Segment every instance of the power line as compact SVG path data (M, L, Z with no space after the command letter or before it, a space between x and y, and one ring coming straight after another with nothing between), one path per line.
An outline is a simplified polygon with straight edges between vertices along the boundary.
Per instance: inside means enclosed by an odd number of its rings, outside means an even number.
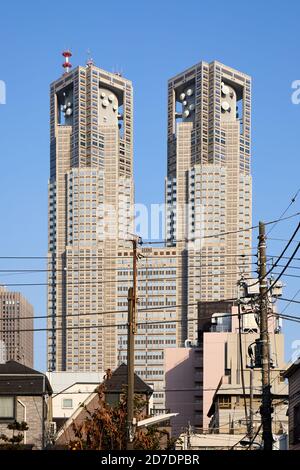
M298 251L300 247L300 242L299 242L296 247L294 251L291 256L286 265L282 270L275 280L269 287L266 292L266 294L275 286L278 281L284 274L289 265ZM296 277L300 277L300 276L294 276ZM288 275L286 276L290 276L292 275Z
M25 332L35 332L48 331L50 332L64 330L72 330L106 328L123 328L127 327L127 323L120 324L94 325L69 326L61 327L42 328L20 329L10 329L0 330L0 333L4 333ZM175 323L183 323L185 319L172 319L168 320L161 320L136 322L138 326L145 325ZM300 323L300 317L285 314L283 315L277 313L273 315L282 318L288 321L292 321L296 323ZM230 314L226 315L221 315L220 318L229 317L235 317L239 314ZM245 312L241 314L242 316L246 315L253 314L253 312ZM189 321L199 321L199 318L190 318ZM211 316L207 317L200 317L203 319L211 319ZM124 313L123 311L118 313ZM213 318L218 318L217 316Z
M276 226L280 221L284 220L283 218L289 209L296 200L298 195L300 191L300 187L296 192L295 194L292 198L286 209L283 212L276 223L270 229L267 234L267 237L271 232Z
M180 242L194 241L200 239L215 238L221 236L232 234L239 233L256 229L260 226L258 225L254 225L246 228L233 231L221 232L214 234L210 235L206 235L192 239L176 240L172 240L177 243ZM56 258L53 253L46 256L0 256L0 259L46 259L50 261ZM297 212L287 217L277 219L265 223L265 225L270 225L296 217L300 215L300 212ZM142 242L141 245L153 245L157 244L170 243L170 240L165 239L160 241L154 241ZM125 256L101 256L100 259L114 259L125 258ZM176 249L176 247L168 246L164 246L164 249ZM98 257L90 254L90 258L96 259ZM76 256L80 258L80 255L73 255L74 257ZM83 254L83 258L87 258L87 256ZM166 257L170 255L160 255ZM251 250L256 248L248 248ZM131 259L131 256L126 257Z
M116 283L125 283L130 281L130 279L114 279L116 280L98 281L82 281L78 280L78 282L63 282L65 281L54 283L7 283L2 281L1 286L4 287L33 287L44 286L55 287L62 284L66 287L73 286L98 285ZM195 275L179 276L159 278L151 278L141 279L141 282L158 281L160 282L165 281L170 281L180 279L196 278L200 280L202 279L226 276L237 276L242 274L239 272L222 272L220 273L211 273L204 276ZM275 275L299 279L300 275L293 274L289 274L284 272L288 267L286 265L284 271L281 273L272 273ZM244 277L244 280L252 280L252 277ZM250 272L257 272L256 271L245 271L245 275ZM272 288L274 284L273 282Z
M293 299L295 298L289 299L281 297L280 297L280 299L278 300L283 301L287 301L285 302L300 304L300 301ZM298 292L297 290L296 296L298 293L299 291L300 293L300 288Z
M50 287L63 286L65 287L72 286L99 285L109 284L116 283L116 284L130 282L130 279L116 279L101 281L83 281L79 279L77 282L69 282L66 280L58 281L47 283L7 283L2 281L1 285L4 287L29 287L46 286ZM199 275L188 275L186 276L178 276L158 278L152 277L154 278L141 279L141 282L152 281L169 281L181 279L195 278L199 278ZM240 272L221 272L219 273L208 274L204 276L201 276L201 278L219 277L233 276L240 275ZM256 271L251 271L247 270L247 272L254 272ZM246 279L253 279L251 278L243 278ZM293 277L299 277L295 276L289 275Z
M11 317L3 318L2 316L2 321L7 320L17 320L40 319L45 319L62 318L66 319L71 316L83 316L81 317L88 316L100 315L111 314L120 314L127 313L127 307L123 310L114 310L101 312L79 313L68 313L65 315L45 315L39 316L15 317ZM138 312L146 312L151 311L153 312L171 309L176 309L185 307L196 306L198 305L198 302L191 302L193 303L182 304L166 305L154 307L138 308ZM223 302L235 302L236 300L234 297L229 299L222 299Z
M278 264L288 249L290 245L295 237L300 228L300 221L297 226L289 240L285 247L275 262L272 266L266 273L265 275L254 283L247 287L251 287L258 284L258 283L263 281L264 279L268 277L268 276Z
M156 241L142 242L142 245L148 244L149 245L164 244L168 243L191 242L197 241L203 239L214 238L221 237L227 235L239 233L256 229L260 226L259 225L255 225L246 228L233 231L221 232L214 234L210 235L206 235L189 239L188 238L180 240L173 239L171 240L165 239L160 241ZM265 223L265 225L270 225L278 223L295 217L300 215L300 211L289 216L283 218L283 217Z
M281 312L282 313L284 313L291 304L295 299L299 293L300 291L300 290L299 288L293 297L289 302L284 308Z
M132 260L132 256L122 256L124 255L113 256L81 255L75 254L72 252L69 259L75 260L80 259L128 259ZM14 260L23 259L27 260L38 259L46 260L54 262L59 258L53 255L52 257L46 256L0 256L0 259ZM256 254L244 254L215 253L207 255L200 255L204 258L223 257L241 257L256 256ZM147 255L143 255L143 259L150 259L169 258L171 255L172 259L174 258L181 258L185 256L185 254L179 255L175 255L171 254L159 254L151 256ZM254 251L255 247L247 249L243 249L243 252L247 252L249 250ZM198 257L200 254L189 254L189 257ZM176 250L176 246L173 250ZM170 247L170 252L172 249Z
M93 272L97 272L101 271L110 272L128 272L128 274L132 274L132 267L121 267L113 268L92 267L83 269L79 268L76 269L72 268L65 268L59 269L55 268L51 269L0 269L0 273L14 273L18 274L23 273L44 273L48 272L50 273L55 272L70 273ZM140 266L137 271L141 272L146 270L148 271L152 271L160 269L168 270L169 269L176 269L178 265L154 265L150 266ZM231 266L244 267L248 265L254 265L258 263L245 261L245 264L230 263L222 264L217 264L201 265L201 267L205 268L209 267L213 268L220 267L226 267ZM195 269L200 266L189 266L189 269Z

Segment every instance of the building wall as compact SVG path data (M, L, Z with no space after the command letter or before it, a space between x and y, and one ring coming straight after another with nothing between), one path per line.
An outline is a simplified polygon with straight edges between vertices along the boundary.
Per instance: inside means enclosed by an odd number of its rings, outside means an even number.
M96 388L103 380L104 372L47 372L47 376L53 391L52 402L52 412L53 418L69 418L74 412ZM72 406L65 407L64 400L72 400Z
M289 377L289 415L288 413L289 420L289 450L300 450L300 442L295 442L294 437L294 429L296 425L294 418L294 409L296 406L300 406L300 367ZM299 422L298 425L299 427Z
M48 338L48 369L62 371L97 371L117 367L117 334L115 323L117 277L116 260L118 247L124 245L128 232L133 232L130 219L133 200L133 157L132 153L133 125L132 87L131 82L120 76L91 65L87 67L78 67L57 80L51 85L50 112L50 149L49 212L49 278L48 301L48 324L50 331Z
M172 435L177 436L186 430L188 423L194 426L195 408L197 405L196 393L197 389L200 390L195 382L196 367L198 366L199 352L196 348L175 348L174 350L168 349L164 350L165 358L165 385L166 389L165 396L165 407L172 412L180 414L172 419Z
M199 304L199 337L198 346L191 348L180 348L165 351L165 367L166 407L180 414L173 420L177 431L183 432L183 428L190 423L193 428L202 433L211 432L212 428L218 433L233 433L232 422L235 422L234 432L241 433L245 430L245 420L242 396L241 366L239 348L237 307L228 302L205 302ZM285 370L284 353L284 336L280 333L275 333L277 324L273 321L270 325L271 356L274 366L271 370L271 383L274 396L274 410L273 419L274 431L279 433L287 430L286 406L287 386L281 376L281 372ZM242 323L242 348L246 394L249 408L250 378L248 348L259 336L259 332L253 332L256 323L247 317L247 322ZM261 369L255 369L253 382L255 399L259 402L261 395ZM230 406L218 407L218 396L225 396L230 398ZM257 404L255 411L255 422L261 422ZM217 409L213 414L207 416L214 401ZM223 320L218 319L219 324L211 320L214 314L219 318L224 315ZM172 393L175 383L177 392Z
M178 254L182 253L182 259L178 261L177 304L190 304L181 310L183 324L178 326L179 346L183 346L185 339L196 340L197 332L192 320L197 313L196 301L216 301L236 297L236 283L242 272L248 278L250 271L250 259L247 255L251 248L251 233L244 229L251 226L252 210L252 198L250 166L251 100L251 78L245 74L215 61L209 64L204 61L188 69L169 80L168 87L168 169L166 181L166 201L167 205L166 226L167 239L170 245L176 245ZM232 99L231 108L226 110L222 108L224 101ZM229 94L234 94L234 99L223 93L224 85L229 88ZM236 104L239 108L239 115L236 114ZM222 232L231 232L221 237Z
M0 286L0 342L3 355L3 362L10 360L14 360L27 366L33 368L33 331L18 331L21 330L33 330L33 322L34 310L30 303L19 292L11 292ZM16 330L11 332L10 330Z
M39 396L22 396L16 397L17 403L17 407L16 420L19 422L25 421L29 428L24 434L24 444L32 444L35 449L41 449L43 441L43 430L44 424L46 430L46 421L47 417L45 417L45 421L43 423L43 398ZM0 432L10 437L12 436L12 431L7 429L7 423L3 422L0 422Z
M181 311L176 306L177 253L176 248L141 248L139 251L141 256L138 262L137 289L138 289L137 328L135 343L135 372L147 383L153 387L153 405L157 408L165 408L165 398L164 389L165 385L164 352L166 348L175 348L178 342L177 329L178 322L181 317ZM118 326L118 363L127 362L127 306L128 288L132 286L132 251L118 251L118 305L117 324L123 326Z

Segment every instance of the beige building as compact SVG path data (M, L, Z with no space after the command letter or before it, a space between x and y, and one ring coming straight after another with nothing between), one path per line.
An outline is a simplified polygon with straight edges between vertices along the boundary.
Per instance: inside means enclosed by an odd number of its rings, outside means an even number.
M138 279L137 283L138 293L138 317L137 331L135 339L135 371L143 380L152 385L154 390L153 397L154 406L161 409L165 407L165 381L164 348L175 348L178 342L177 331L178 322L181 321L181 308L176 307L177 259L177 248L143 248L139 250L140 257L138 263ZM127 303L128 289L132 284L132 250L119 251L118 266L118 312L117 316L118 332L118 365L127 361Z
M236 297L236 282L240 273L249 273L249 258L240 256L250 253L252 232L242 231L251 225L250 126L251 83L249 76L216 62L202 62L171 79L168 85L168 169L166 181L166 247L139 250L143 256L138 263L139 324L136 339L136 371L143 379L154 386L154 403L163 409L165 401L164 349L184 346L186 341L197 342L197 302ZM133 201L132 112L132 83L119 75L104 71L89 62L87 67L79 67L65 74L51 85L51 162L49 186L49 272L48 309L48 370L95 371L114 367L126 359L127 336L125 323L127 319L127 292L132 283L132 255L130 243L126 242L134 231L131 221L131 210ZM235 233L218 235L227 231Z
M0 286L0 348L1 364L9 360L14 360L29 367L33 367L33 321L34 311L32 305L18 292L11 292Z
M249 273L250 266L251 232L246 230L251 224L252 191L250 170L251 104L251 78L247 75L215 61L211 63L201 62L169 80L168 89L168 169L166 181L166 202L168 207L166 221L167 238L171 246L176 245L181 256L178 260L178 282L176 292L178 304L195 304L182 309L182 316L185 320L179 327L180 344L187 338L192 341L197 337L196 324L188 320L198 315L195 301L209 301L236 298L236 282L242 273Z
M65 74L51 85L50 124L51 149L49 191L49 278L48 301L48 326L51 330L48 336L48 370L97 371L117 367L117 332L115 324L115 312L117 308L117 265L118 249L128 237L131 220L130 212L133 200L132 161L132 87L131 82L117 74L106 72L90 63L85 67L79 67Z

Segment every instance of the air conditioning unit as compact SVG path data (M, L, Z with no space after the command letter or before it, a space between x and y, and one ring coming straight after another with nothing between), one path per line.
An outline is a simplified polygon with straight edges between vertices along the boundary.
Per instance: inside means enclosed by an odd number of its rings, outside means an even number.
M57 427L56 422L50 422L49 425L49 431L50 437L54 437L56 433L57 429Z
M184 343L184 347L187 348L193 348L198 347L198 343L195 339L194 341L189 339L186 339Z

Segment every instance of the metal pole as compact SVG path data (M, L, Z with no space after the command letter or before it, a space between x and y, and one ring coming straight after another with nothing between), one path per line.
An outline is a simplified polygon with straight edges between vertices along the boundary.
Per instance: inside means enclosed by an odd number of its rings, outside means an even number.
M270 380L270 354L269 345L268 322L268 292L266 264L266 244L265 225L263 222L259 222L259 275L260 297L260 342L261 348L262 380L262 404L260 409L263 432L263 436L264 450L272 450L273 445L272 426L272 402Z
M128 377L127 400L127 450L134 450L134 443L133 445L135 431L134 414L134 357L135 343L136 323L137 285L137 241L132 239L133 247L133 287L128 289L128 330L127 353L127 371Z
M249 420L249 438L251 442L253 439L254 432L253 413L253 378L254 372L253 368L254 366L252 358L251 357L250 372L250 401Z

